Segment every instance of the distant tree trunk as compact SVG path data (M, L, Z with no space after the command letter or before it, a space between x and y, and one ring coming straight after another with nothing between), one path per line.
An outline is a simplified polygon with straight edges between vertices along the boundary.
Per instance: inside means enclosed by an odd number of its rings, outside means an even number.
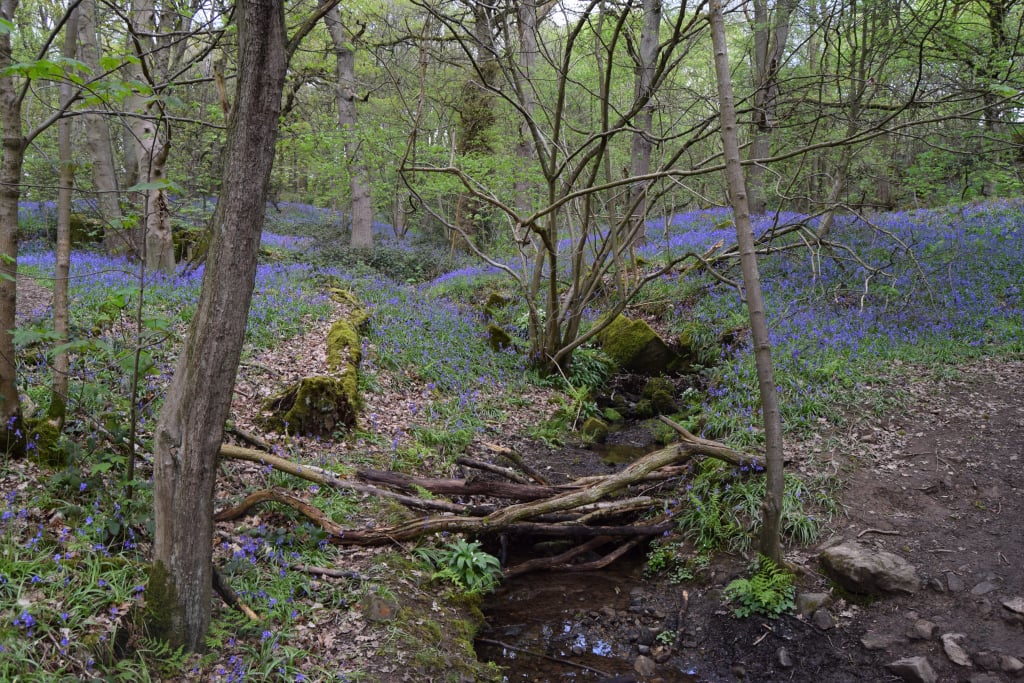
M131 249L130 236L124 231L119 196L119 190L115 168L110 128L106 117L98 114L88 114L83 116L85 123L85 139L91 162L91 174L99 212L104 223L104 246L109 253L129 253ZM98 43L96 29L96 0L83 0L78 9L78 49L79 59L97 73L101 54Z
M746 303L750 320L765 432L766 458L766 493L762 503L762 522L759 546L760 552L778 564L782 561L780 537L784 482L781 414L777 396L765 310L759 275L745 181L740 154L736 112L734 103L721 0L710 0L709 11L720 111L722 141L742 269Z
M769 156L773 130L776 126L776 101L779 89L778 74L788 38L791 15L796 5L795 0L779 0L771 12L768 6L768 0L753 0L754 12L754 50L755 88L753 116L753 130L750 151L750 160L762 159ZM747 179L751 212L761 215L767 211L766 182L766 169L761 163L754 163L749 170Z
M280 0L242 0L237 6L239 64L235 102L224 155L222 192L213 219L214 228L206 262L202 293L163 406L155 434L154 506L156 525L154 557L147 594L147 616L154 633L176 646L183 645L190 650L201 650L210 623L212 566L213 496L217 459L238 367L254 283L259 246L274 155L287 60L283 5Z
M329 31L336 57L337 101L339 127L345 137L345 150L350 180L351 210L351 234L350 247L358 249L371 249L373 245L372 220L373 214L369 176L361 152L356 127L357 123L354 36L342 23L339 9L333 8L324 18Z
M662 0L643 0L643 8L644 20L641 32L636 70L635 98L648 100L636 117L635 128L632 139L631 172L634 177L649 174L651 160L654 104L651 98L656 64L660 42L660 29L662 17ZM646 239L645 225L647 218L647 195L648 183L634 183L630 189L631 223L631 230L635 236L634 242L641 243Z
M58 345L67 342L69 335L69 306L68 293L70 262L70 232L72 196L75 172L72 155L71 131L72 119L65 117L58 122L58 139L59 171L57 213L57 232L55 252L55 264L53 304L53 322ZM54 359L51 398L47 416L59 425L63 425L66 414L66 404L68 391L69 358L67 350L56 353ZM73 10L65 30L64 58L76 59L77 24L81 15L81 8ZM62 102L69 102L73 95L71 81L63 81L60 88L60 98Z
M537 37L538 7L535 0L522 0L517 7L517 23L520 42L519 59L519 67L516 86L522 113L516 155L520 160L520 171L530 168L535 160L535 152L532 131L529 124L534 114L535 100L533 75L539 50ZM515 183L515 207L522 216L529 216L533 210L533 203L532 199L535 189L526 177L519 177Z
M0 36L0 129L2 133L2 158L0 162L0 441L9 456L16 457L24 455L25 443L17 381L13 332L16 325L16 288L18 245L18 204L20 197L22 169L27 142L22 129L22 110L23 96L16 79L5 71L12 63L11 31L1 31ZM13 23L19 2L15 0L0 0L0 17Z

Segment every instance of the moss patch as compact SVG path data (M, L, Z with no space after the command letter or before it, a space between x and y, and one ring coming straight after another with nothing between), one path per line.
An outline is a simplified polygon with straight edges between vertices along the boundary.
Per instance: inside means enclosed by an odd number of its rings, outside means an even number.
M684 362L644 320L632 320L619 314L597 337L604 351L624 371L651 376L667 373L682 369Z
M60 442L61 431L56 420L52 420L45 418L31 418L24 420L27 435L26 452L30 457L44 467L55 469L63 468L70 464L69 455Z
M486 331L488 343L492 350L499 351L512 347L512 340L511 336L496 324L492 323L487 326L487 331Z
M609 428L608 424L602 419L595 417L590 417L585 420L580 430L582 436L596 442L603 442L606 438L608 434Z
M319 376L304 378L264 401L263 410L270 412L261 419L262 425L269 430L305 435L330 436L339 428L352 427L356 421L358 399L356 378L351 374L343 377Z

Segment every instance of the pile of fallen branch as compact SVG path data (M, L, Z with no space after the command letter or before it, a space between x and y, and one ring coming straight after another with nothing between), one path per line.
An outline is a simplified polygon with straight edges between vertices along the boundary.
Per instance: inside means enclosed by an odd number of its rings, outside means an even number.
M236 519L257 506L272 502L289 506L322 528L333 544L370 546L410 541L437 532L458 532L477 537L516 534L580 540L580 544L559 556L534 559L506 569L507 577L539 569L583 571L604 567L646 539L671 529L672 521L664 516L649 518L657 501L643 492L686 474L688 461L697 456L713 457L737 467L754 462L753 457L714 441L699 438L667 418L661 418L681 435L679 442L644 456L612 475L581 478L566 484L553 485L509 449L489 444L488 449L510 462L510 468L461 457L458 464L497 475L502 479L473 477L461 479L419 477L388 471L361 469L344 478L321 468L294 463L265 451L224 444L219 452L222 458L254 462L326 487L389 499L409 509L408 520L391 526L355 529L344 529L316 507L279 489L264 489L251 494L240 503L215 515L216 522ZM617 540L619 545L599 559L582 563L573 560ZM621 524L623 518L649 517Z

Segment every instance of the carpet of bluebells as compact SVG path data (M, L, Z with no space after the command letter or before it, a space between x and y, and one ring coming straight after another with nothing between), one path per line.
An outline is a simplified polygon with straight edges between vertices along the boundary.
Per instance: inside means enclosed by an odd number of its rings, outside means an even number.
M1024 352L1024 202L1007 201L945 209L838 218L832 229L833 246L785 249L800 238L782 238L760 262L779 386L789 429L810 429L890 360L946 364L979 354ZM438 431L471 433L483 423L482 411L495 410L533 379L518 348L493 350L487 343L479 293L505 283L499 270L455 258L448 249L392 236L387 225L376 225L376 239L394 253L429 261L438 276L415 282L316 258L322 235L344 222L337 212L283 203L270 208L248 331L248 351L271 347L326 320L332 308L324 294L328 283L352 288L370 313L365 342L368 373L387 373L428 387L429 402L412 410L428 412ZM90 467L7 488L0 512L0 680L51 680L62 675L144 681L137 664L118 669L117 658L141 648L175 666L187 664L153 643L116 641L132 631L125 620L144 593L142 565L132 559L145 514L124 508L104 485L104 474L118 462L94 458ZM71 295L74 334L88 340L73 371L72 414L85 412L109 431L126 416L125 362L140 339L133 318L140 290L140 271L129 262L78 249L73 253ZM209 680L303 680L311 676L305 654L286 645L288 624L300 618L295 581L283 576L276 587L253 585L247 596L263 609L279 616L275 628L236 639L222 623L217 648L194 671ZM143 288L146 343L150 360L137 406L143 428L154 420L161 388L173 366L173 354L198 297L203 270L183 267L174 276L147 276ZM661 311L659 323L667 334L687 333L713 339L742 325L745 315L737 291L705 275L666 276L636 302L675 301ZM756 385L748 338L738 333L730 343L716 345L716 355L703 371L708 435L758 439ZM736 240L727 211L709 209L651 222L641 256L652 263ZM20 370L26 393L37 404L45 404L49 370L43 334L49 311L32 311L22 333ZM18 268L43 279L53 270L53 252L40 239L26 241ZM761 217L755 227L760 236L798 222L813 230L817 220L797 215ZM25 203L20 218L25 225L40 225L52 220L52 205ZM240 563L295 540L278 537L241 548ZM71 433L86 443L96 431L87 425ZM739 279L737 266L722 265L721 276ZM63 503L51 516L39 511L53 499Z

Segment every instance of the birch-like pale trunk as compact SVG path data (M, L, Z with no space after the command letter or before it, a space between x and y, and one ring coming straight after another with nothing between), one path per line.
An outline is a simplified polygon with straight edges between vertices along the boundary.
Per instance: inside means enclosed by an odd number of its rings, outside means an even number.
M361 155L357 129L355 62L355 54L352 35L342 22L339 10L335 7L325 16L324 21L328 28L336 58L336 97L339 127L345 137L344 146L350 181L351 217L351 230L350 247L357 249L371 249L373 245L372 223L373 215L371 190L368 171Z
M734 101L721 0L710 0L709 13L720 113L721 131L727 178L741 262L746 303L750 321L765 433L766 493L761 505L762 517L759 544L760 552L777 564L781 563L781 516L784 484L783 473L783 452L781 416L776 388L767 323L758 267L746 185L740 154L738 126Z
M638 54L639 59L636 70L635 95L637 99L647 99L646 103L636 116L635 129L632 137L631 172L635 178L649 174L651 164L654 103L652 98L656 63L660 42L660 29L662 17L662 0L643 0L643 13L644 19L641 31ZM634 183L630 189L631 232L634 236L634 243L642 243L646 240L647 199L648 183Z

